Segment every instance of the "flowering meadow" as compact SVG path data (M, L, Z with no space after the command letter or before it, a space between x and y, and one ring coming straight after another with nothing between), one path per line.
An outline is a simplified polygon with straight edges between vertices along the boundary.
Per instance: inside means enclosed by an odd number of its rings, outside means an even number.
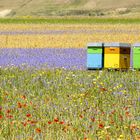
M103 140L139 140L140 138L140 88L140 75L138 71L133 72L131 71L126 72L112 71L109 72L105 70L103 71L69 70L63 69L41 69L37 70L29 68L23 69L18 68L14 67L0 69L0 84L1 102L0 113L1 111L0 120L0 139L11 140L58 140L94 140L98 139Z
M125 71L104 70L100 71L89 71L86 67L86 44L89 42L126 42L130 43L139 42L140 36L139 34L140 24L43 24L15 24L11 23L9 24L0 24L0 140L140 140L140 72L131 70Z
M58 48L25 48L15 48L17 49L9 48L2 48L4 49L0 49L0 66L3 67L7 67L16 66L22 68L28 67L41 68L46 68L46 67L51 69L56 68L73 69L82 70L86 70L86 48L85 49L81 48L82 49L76 48L67 48L62 49Z

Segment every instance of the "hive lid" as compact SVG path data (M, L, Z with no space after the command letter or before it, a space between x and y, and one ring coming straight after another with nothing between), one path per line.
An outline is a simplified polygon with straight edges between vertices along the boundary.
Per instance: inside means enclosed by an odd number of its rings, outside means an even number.
M136 47L140 47L140 43L135 43L131 46Z
M90 47L102 47L103 45L103 43L99 42L94 42L92 43L88 43L87 46Z
M117 42L113 42L111 43L104 43L104 46L107 47L129 47L132 46L128 43L121 43Z

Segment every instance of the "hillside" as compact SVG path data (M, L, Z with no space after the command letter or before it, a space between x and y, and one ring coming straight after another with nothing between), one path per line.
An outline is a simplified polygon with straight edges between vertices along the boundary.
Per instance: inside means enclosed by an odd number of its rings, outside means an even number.
M1 0L0 3L0 17L4 10L9 10L10 12L3 16L28 16L26 15L35 16L40 16L55 15L53 16L59 15L63 16L64 15L89 15L94 16L113 15L120 15L134 13L139 13L140 11L140 1L138 0L92 0Z

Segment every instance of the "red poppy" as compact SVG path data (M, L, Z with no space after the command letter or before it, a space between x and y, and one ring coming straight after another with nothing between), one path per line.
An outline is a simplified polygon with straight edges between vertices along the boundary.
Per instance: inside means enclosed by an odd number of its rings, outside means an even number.
M102 115L105 115L105 112L102 112Z
M126 112L125 114L126 116L130 116L129 112Z
M95 118L92 117L91 120L93 122L95 122Z
M101 122L98 127L102 129L103 127L104 129L104 126Z
M116 104L112 104L112 106L116 106Z
M40 128L36 128L36 133L41 133L41 129Z
M48 124L52 124L52 122L50 121L48 121Z
M60 119L56 118L55 117L54 122L58 123L56 122L59 122L59 120Z
M23 105L24 108L28 106L27 105L26 103L24 104Z
M112 120L109 122L112 124L114 124L114 121Z
M121 115L119 115L120 120L123 121L123 116Z
M60 124L64 124L64 121L61 121Z
M26 126L27 124L27 122L20 122L24 125L22 126Z
M6 110L6 113L10 113L12 111L10 110Z
M18 108L22 108L22 105L19 101L18 104Z
M111 113L111 114L115 114L116 111L114 109Z
M103 91L107 91L107 89L103 87L101 87L100 90Z
M81 115L78 117L83 118L83 116Z
M28 123L32 122L30 121L32 120L27 120Z
M31 114L26 114L27 117L31 117Z
M21 98L25 100L26 98L26 96L24 94Z
M37 121L30 121L30 125L31 124L33 125L37 123Z
M132 130L138 127L137 126L136 124L131 124L130 126L130 130Z
M0 115L0 119L4 118L2 117L4 116Z
M130 108L126 107L125 106L124 110L128 110Z
M10 119L13 118L13 117L14 116L10 115L5 116Z
M11 121L10 124L13 125L14 123L14 121Z
M65 125L62 130L66 133L68 129Z

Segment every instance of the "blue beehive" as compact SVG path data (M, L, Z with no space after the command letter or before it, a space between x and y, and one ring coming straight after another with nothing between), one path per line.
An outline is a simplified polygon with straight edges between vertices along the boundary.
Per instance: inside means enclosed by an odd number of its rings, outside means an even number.
M103 43L89 43L87 46L87 69L102 69L103 67L104 60L102 59L104 58L103 55L104 54L103 51Z

